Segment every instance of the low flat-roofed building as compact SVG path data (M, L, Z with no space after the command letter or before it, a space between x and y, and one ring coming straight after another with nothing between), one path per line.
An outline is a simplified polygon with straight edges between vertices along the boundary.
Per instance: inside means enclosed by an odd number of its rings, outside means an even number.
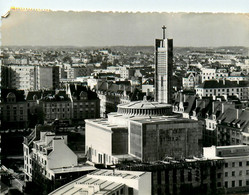
M151 194L151 173L147 172L133 171L124 171L116 170L100 169L79 178L57 189L48 195L58 195L65 194L63 195L80 194L91 194L102 195L106 194L110 195L115 194L126 195L130 194L137 195L144 195Z

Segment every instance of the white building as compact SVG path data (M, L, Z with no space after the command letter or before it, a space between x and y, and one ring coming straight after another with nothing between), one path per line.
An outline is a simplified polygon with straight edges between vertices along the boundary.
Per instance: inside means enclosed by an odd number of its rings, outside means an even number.
M26 181L32 181L34 174L37 172L42 175L49 180L54 180L56 175L65 173L80 172L95 170L95 168L91 166L83 166L78 164L78 158L76 154L67 146L67 136L63 135L58 136L51 132L40 132L40 139L36 141L33 141L37 138L35 130L31 135L24 139L23 147L24 155L24 172L26 176ZM38 170L37 167L41 167Z
M188 72L186 76L182 78L182 84L184 89L194 89L197 84L199 83L199 74L196 72Z
M203 82L207 80L221 79L229 77L228 76L228 71L224 69L220 69L208 68L204 68L200 71L202 71L201 74L201 81Z
M104 170L98 170L87 175L79 178L59 188L49 194L50 195L73 194L84 194L109 195L148 195L152 193L151 185L152 181L151 180L151 173L149 172L128 171L112 170L102 169Z
M223 182L218 182L217 185L219 187L225 187L227 191L227 192L231 192L242 191L248 192L249 188L249 146L243 145L233 145L231 146L221 146L217 147L215 146L204 148L203 149L204 153L203 154L207 159L216 160L222 160L224 161L224 165L221 169L223 170L219 176L218 174L218 178L222 178Z
M181 118L176 115L172 115L171 106L172 105L155 102L149 102L145 100L143 101L137 101L118 105L118 112L108 114L108 119L99 119L85 120L86 124L85 138L86 140L86 151L90 160L91 161L98 164L105 164L109 165L114 164L125 159L135 159L143 161L154 161L162 159L166 156L182 157L197 156L201 153L200 141L202 136L202 129L197 121Z

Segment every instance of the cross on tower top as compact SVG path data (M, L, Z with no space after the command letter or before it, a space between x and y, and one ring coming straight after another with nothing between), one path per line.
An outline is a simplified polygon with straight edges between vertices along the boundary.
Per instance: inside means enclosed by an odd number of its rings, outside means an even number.
M165 25L162 26L163 32L163 39L165 39L165 35L166 27Z

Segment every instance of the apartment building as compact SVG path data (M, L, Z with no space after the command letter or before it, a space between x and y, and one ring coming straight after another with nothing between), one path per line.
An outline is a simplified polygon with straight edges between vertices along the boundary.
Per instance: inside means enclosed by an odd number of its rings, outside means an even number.
M217 145L221 146L222 145L236 145L240 144L249 145L249 128L248 130L249 124L249 111L247 110L237 109L233 108L229 108L221 115L217 118Z
M243 145L235 145L231 146L217 146L208 147L203 149L204 151L203 155L208 159L215 160L222 160L224 163L220 170L221 170L221 173L216 176L222 180L218 182L217 181L217 186L225 188L225 192L229 193L244 192L248 192L249 188L249 146Z
M203 82L203 83L196 87L196 93L197 95L202 97L215 96L231 96L235 95L241 100L248 100L249 90L249 85L248 81L231 81L223 79L224 80L208 80Z
M24 138L23 146L24 156L24 171L26 178L25 178L27 182L33 182L39 188L45 192L48 193L64 184L77 178L96 169L96 168L87 164L78 164L78 158L76 154L67 146L67 135L57 135L52 131L48 130L53 130L51 126L47 126L46 129L49 131L40 131L36 129L28 136Z
M2 92L1 97L0 110L1 108L1 116L2 128L6 129L11 128L23 128L27 127L28 122L27 103L24 96L24 91L20 91L13 89L1 89Z
M55 66L51 67L52 66L42 66L22 65L5 65L4 64L2 73L3 81L3 87L12 88L14 88L20 90L32 90L49 89L53 89L58 88L59 84L59 67Z

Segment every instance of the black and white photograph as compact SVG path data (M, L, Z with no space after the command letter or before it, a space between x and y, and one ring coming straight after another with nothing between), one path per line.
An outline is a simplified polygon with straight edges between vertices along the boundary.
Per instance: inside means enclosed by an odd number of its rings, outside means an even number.
M177 1L161 0L95 0L91 1L67 0L0 0L0 162L1 194L6 195L173 195L249 195L249 0L202 0Z

